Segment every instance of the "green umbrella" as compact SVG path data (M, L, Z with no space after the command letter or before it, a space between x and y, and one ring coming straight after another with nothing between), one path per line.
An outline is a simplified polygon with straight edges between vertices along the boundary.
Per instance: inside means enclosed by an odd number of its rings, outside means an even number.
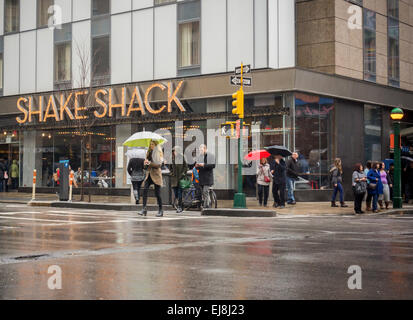
M157 141L160 145L168 141L163 137L158 134L148 131L142 131L144 132L139 132L134 134L126 140L123 144L124 146L133 147L144 147L148 148L150 145L150 143L153 139L153 141Z

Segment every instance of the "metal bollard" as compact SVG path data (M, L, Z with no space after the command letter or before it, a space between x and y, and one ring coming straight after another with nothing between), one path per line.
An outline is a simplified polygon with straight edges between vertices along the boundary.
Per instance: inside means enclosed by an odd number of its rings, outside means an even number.
M69 175L69 200L67 201L71 202L72 200L72 195L73 185L74 173L72 170Z
M35 168L33 171L33 181L32 196L32 200L35 200L35 193L36 185L37 171Z

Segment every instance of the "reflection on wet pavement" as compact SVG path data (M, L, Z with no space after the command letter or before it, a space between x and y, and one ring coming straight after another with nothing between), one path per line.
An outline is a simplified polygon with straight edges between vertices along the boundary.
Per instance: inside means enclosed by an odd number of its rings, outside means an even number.
M167 211L165 218L156 218L152 212L145 218L137 216L135 212L126 212L41 208L0 204L0 298L5 299L320 299L413 298L413 216L324 216L320 215L268 218L229 218L203 217L193 213L178 214ZM349 290L347 268L352 265L359 265L363 272L363 290ZM47 285L50 275L47 271L50 265L58 265L62 271L62 290L50 290Z

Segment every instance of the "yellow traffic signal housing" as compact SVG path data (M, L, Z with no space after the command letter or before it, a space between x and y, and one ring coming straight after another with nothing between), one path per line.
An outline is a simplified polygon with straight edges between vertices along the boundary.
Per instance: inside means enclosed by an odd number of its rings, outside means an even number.
M232 96L234 100L231 105L235 107L232 111L233 114L238 114L240 119L243 119L244 117L244 92L242 88L232 95Z

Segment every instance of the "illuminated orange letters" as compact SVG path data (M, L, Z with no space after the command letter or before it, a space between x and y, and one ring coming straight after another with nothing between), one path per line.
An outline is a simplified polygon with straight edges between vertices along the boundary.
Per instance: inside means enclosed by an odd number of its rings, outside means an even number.
M62 93L60 96L60 119L63 120L63 114L65 111L68 116L69 116L70 120L74 120L74 117L72 113L68 107L68 104L72 97L73 93L70 93L70 94L64 102L64 96Z
M177 87L171 96L172 89L172 85L171 82L168 82L168 111L169 113L172 112L172 101L176 101L175 102L180 110L183 112L185 112L186 111L179 99L176 96L182 85L183 81L180 81Z
M156 110L152 109L152 108L149 103L148 98L151 91L154 87L159 87L162 91L166 89L164 85L162 84L156 83L152 85L146 90L145 97L145 104L146 108L150 113L154 114L158 114L162 112L166 107L164 104L160 109Z
M103 108L103 112L101 113L96 112L98 111L94 111L94 113L95 117L100 118L102 118L106 116L108 110L108 106L107 103L106 103L97 96L100 94L106 95L108 94L106 90L104 89L100 89L95 92L95 99L98 104Z
M136 86L132 95L129 106L127 114L127 117L129 117L132 111L140 111L142 115L145 115L145 110L143 106L142 100L139 88ZM136 98L138 102L138 107L134 108L134 102Z
M122 90L122 102L119 104L112 104L112 89L109 89L109 117L112 117L112 109L117 108L121 108L121 115L124 116L125 116L125 111L126 107L125 102L125 87L123 87Z
M24 114L24 118L22 120L20 117L16 117L16 121L20 124L25 123L27 121L28 115L28 111L20 104L22 100L25 104L28 100L28 99L24 98L25 97L20 97L17 102L17 108ZM29 97L29 101L30 105L31 103L31 97Z
M75 119L79 119L80 120L88 118L87 116L83 115L83 116L78 114L80 110L81 111L86 110L86 107L84 106L79 106L78 96L85 95L88 93L88 90L83 90L85 91L76 92L75 95L75 103L74 107L75 113Z
M38 111L32 111L32 103L29 103L29 122L32 122L32 117L30 116L37 114L39 115L39 122L42 122L43 108L43 98L41 95L39 98L39 107Z
M55 118L56 121L60 121L60 120L57 109L54 96L52 94L49 99L44 117L44 119L45 123L47 119L50 118ZM49 114L50 108L52 108L53 112L53 114Z

